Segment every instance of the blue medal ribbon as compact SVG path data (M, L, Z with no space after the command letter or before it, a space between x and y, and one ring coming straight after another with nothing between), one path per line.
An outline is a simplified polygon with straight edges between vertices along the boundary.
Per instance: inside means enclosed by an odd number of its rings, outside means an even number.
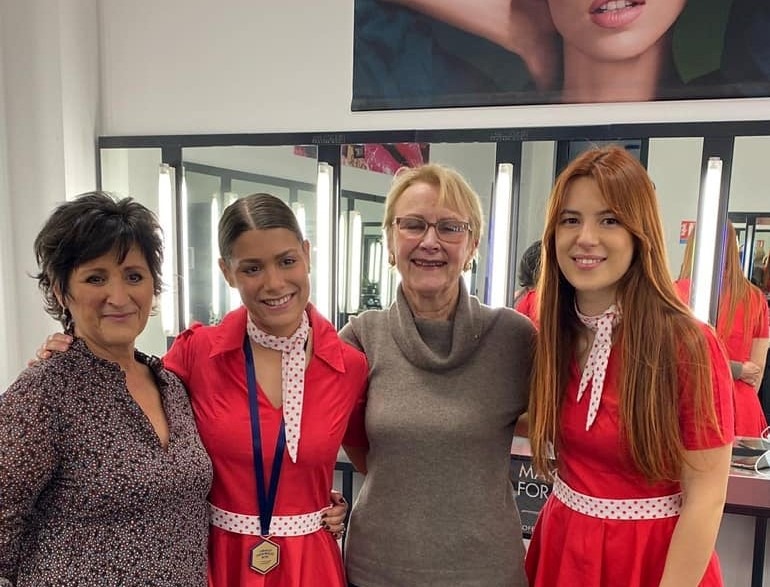
M254 364L254 360L249 337L246 335L244 342L244 352L246 360L246 374L249 400L254 464L259 509L260 527L260 535L264 537L269 536L270 525L276 500L277 490L286 443L285 423L282 417L271 471L269 489L266 488L260 429L259 410L257 394L257 385Z

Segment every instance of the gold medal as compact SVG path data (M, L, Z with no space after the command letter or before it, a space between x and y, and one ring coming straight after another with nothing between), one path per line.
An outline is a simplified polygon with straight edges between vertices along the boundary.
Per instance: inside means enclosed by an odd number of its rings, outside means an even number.
M259 543L253 547L250 553L250 561L249 565L252 570L264 575L279 565L280 559L280 546L271 541L267 538L263 537Z

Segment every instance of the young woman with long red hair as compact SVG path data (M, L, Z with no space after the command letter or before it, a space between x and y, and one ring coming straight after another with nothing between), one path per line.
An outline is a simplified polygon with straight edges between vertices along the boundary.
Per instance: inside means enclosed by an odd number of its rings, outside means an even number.
M727 351L734 381L735 435L757 437L767 432L767 421L758 394L764 372L770 334L768 305L764 294L745 277L741 268L737 237L733 225L728 222L726 228L723 277L719 300L717 332ZM694 245L694 232L688 240L679 278L675 284L681 299L686 303L690 298Z
M548 204L539 283L540 329L529 409L529 427L534 464L538 472L554 480L554 489L538 519L525 563L531 586L632 587L722 586L722 579L714 547L725 499L733 434L732 384L726 356L712 328L698 322L677 296L668 272L663 234L654 188L642 164L620 147L607 147L583 153L558 177Z

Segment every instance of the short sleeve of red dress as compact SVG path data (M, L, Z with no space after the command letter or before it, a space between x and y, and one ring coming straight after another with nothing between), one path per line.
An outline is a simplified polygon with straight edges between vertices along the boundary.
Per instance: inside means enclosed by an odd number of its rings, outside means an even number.
M178 376L182 381L187 386L194 361L192 354L194 352L193 337L195 330L203 326L199 323L195 323L189 328L178 335L175 339L171 347L164 356L162 360L164 367Z
M755 296L753 296L752 304L756 309L754 315L757 317L755 323L753 334L753 339L765 339L770 338L770 311L766 300L760 292L757 292Z
M707 346L707 352L711 365L711 375L713 394L713 403L718 431L709 426L703 426L699 424L702 419L693 399L693 390L688 381L689 366L685 360L680 360L679 373L682 390L680 396L680 426L685 450L700 450L714 448L732 443L734 436L734 418L733 385L728 359L724 349L712 328L703 324L702 328Z
M357 401L351 413L343 440L342 445L363 448L368 448L368 438L366 434L365 423L366 401L366 393L362 393Z
M537 295L535 290L529 290L520 298L514 306L514 309L518 312L526 316L536 325L538 324L537 307Z

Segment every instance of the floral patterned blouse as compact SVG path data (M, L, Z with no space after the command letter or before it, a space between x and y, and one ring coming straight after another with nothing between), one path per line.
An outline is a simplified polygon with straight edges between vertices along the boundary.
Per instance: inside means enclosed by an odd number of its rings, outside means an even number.
M62 587L93 585L158 586L204 586L206 582L206 556L208 521L206 498L211 484L212 466L199 438L185 389L176 376L163 369L159 359L136 352L136 358L152 369L159 389L170 432L168 447L163 448L151 423L127 391L124 375L117 364L98 358L78 338L69 350L25 370L0 399L0 587L56 585Z

